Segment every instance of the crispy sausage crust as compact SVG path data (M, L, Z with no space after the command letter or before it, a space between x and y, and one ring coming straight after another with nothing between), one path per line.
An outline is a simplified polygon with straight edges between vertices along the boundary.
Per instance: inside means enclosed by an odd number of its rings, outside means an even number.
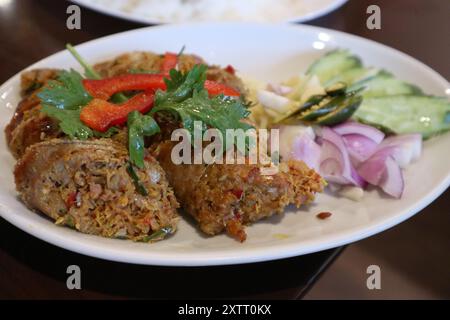
M183 209L197 220L202 231L210 235L218 234L225 230L231 235L241 241L245 240L246 236L243 226L272 215L282 213L288 204L293 204L298 207L313 200L316 192L322 191L324 185L321 176L301 162L297 161L290 161L280 166L280 172L274 175L261 175L261 165L242 164L242 165L223 164L201 165L187 164L175 165L171 159L171 151L176 142L166 141L161 143L154 149L153 154L166 172L170 184L174 189L176 197L182 205Z
M57 74L57 70L51 69L35 69L33 70L24 72L21 76L21 90L23 99L18 105L12 118L5 129L5 133L7 144L11 152L16 159L20 158L27 147L36 143L61 136L61 132L56 122L40 112L40 101L37 94L44 85L50 80L54 80Z
M141 52L137 52L125 53L111 60L100 63L95 65L94 68L103 77L110 77L127 73L131 70L152 71L156 71L160 70L163 60L163 55L156 54L151 52ZM210 65L207 72L207 79L226 84L243 93L245 92L245 87L242 81L233 74L218 66ZM195 55L183 54L179 57L178 64L178 69L183 72L191 70L194 65L201 63L206 64L205 60Z
M42 212L60 224L71 226L84 233L113 237L124 238L140 241L153 232L168 226L175 232L178 219L176 211L178 204L167 182L164 172L154 158L146 156L145 169L136 169L138 176L150 195L144 196L137 192L133 181L127 171L128 159L128 152L123 146L108 139L82 141L56 139L36 144L28 148L17 164L14 172L17 190L25 204L32 209Z

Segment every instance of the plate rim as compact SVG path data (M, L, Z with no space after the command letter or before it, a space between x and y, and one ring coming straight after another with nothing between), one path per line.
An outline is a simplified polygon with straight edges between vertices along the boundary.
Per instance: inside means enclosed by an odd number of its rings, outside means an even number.
M219 254L215 252L203 252L198 255L179 255L175 257L168 255L164 252L150 252L146 255L133 252L119 252L110 248L106 249L101 243L94 245L80 238L75 241L64 241L63 236L55 233L45 234L45 232L39 232L38 228L28 228L26 219L15 215L8 207L0 206L0 214L3 218L23 231L51 244L78 253L97 258L113 261L128 263L147 265L176 266L201 266L224 265L251 263L281 259L320 251L336 247L357 241L388 229L408 219L430 204L450 186L450 170L432 190L425 195L417 204L413 204L399 211L394 215L378 222L367 226L342 230L326 237L322 236L320 240L307 239L299 249L299 243L283 244L281 249L277 246L268 249L262 248L250 248L239 252L239 256L233 256L233 250L223 252ZM244 26L297 29L303 29L307 32L326 32L344 37L348 37L365 42L370 42L390 51L409 61L420 65L425 68L438 80L448 82L445 78L431 68L420 61L398 50L372 40L343 32L325 28L312 26L279 24L257 23L185 23L145 27L118 33L95 39L79 44L77 48L89 45L96 41L130 33L137 33L150 31L155 32L160 28L177 28L184 26ZM61 50L28 66L11 77L0 86L0 91L11 85L20 75L23 71L33 68L37 63L42 64L67 50Z

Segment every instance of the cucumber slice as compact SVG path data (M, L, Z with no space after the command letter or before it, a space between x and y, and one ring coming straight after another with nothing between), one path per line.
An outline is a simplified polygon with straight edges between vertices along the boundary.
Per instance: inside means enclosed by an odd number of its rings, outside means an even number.
M426 139L434 135L450 130L450 123L449 119L450 109L450 101L444 98L429 96L399 95L392 96L364 98L363 102L352 117L363 122L372 124L384 127L398 134L411 133L421 133L424 139Z
M320 80L322 84L327 82L329 80L347 70L360 67L362 66L361 60L357 56L350 54L348 50L337 49L329 52L322 57L315 61L307 70L307 74L313 75L317 75Z
M352 85L350 89L353 90L360 88L365 87L365 88L362 94L364 98L398 95L419 95L423 94L422 90L418 87L393 77L385 72L381 72L380 74L372 78L370 78L364 81L360 81Z
M358 68L353 68L345 71L329 80L325 84L325 86L329 86L339 82L344 82L349 86L356 82L365 81L377 75L380 71L379 69L371 67L370 68L356 67Z

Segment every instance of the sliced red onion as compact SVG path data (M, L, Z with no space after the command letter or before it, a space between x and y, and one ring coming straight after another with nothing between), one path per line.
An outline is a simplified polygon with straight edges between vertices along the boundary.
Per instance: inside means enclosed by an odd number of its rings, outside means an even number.
M321 148L314 140L315 136L311 127L297 126L281 126L279 129L279 136L280 144L279 149L281 157L286 160L290 159L301 160L311 168L318 170L319 168Z
M372 155L374 154L377 149L378 144L371 139L359 134L349 134L342 136L346 146L351 159L353 165L358 166L362 162L368 159Z
M384 172L386 168L386 159L390 156L392 152L392 148L385 148L379 150L373 155L359 166L357 169L358 174L366 181L373 185L378 186L383 176Z
M386 163L386 169L384 173L379 185L384 192L396 198L400 198L402 196L404 189L404 184L403 175L401 169L394 159L390 155L386 160L385 165Z
M363 136L373 141L378 145L384 138L384 133L377 129L371 126L352 121L346 122L333 127L332 129L341 136L353 134L358 134Z
M345 184L353 184L362 187L364 186L364 181L358 174L351 164L349 155L344 142L340 136L330 128L323 127L321 131L322 145L322 151L320 165L320 172L324 177L325 179L336 183Z
M357 172L358 170L359 175L371 184L378 186L386 193L394 197L399 198L403 192L404 187L403 176L399 166L392 156L391 156L396 149L395 147L386 147L379 150L371 157L359 166Z
M380 149L385 148L389 148L391 151L391 155L401 168L404 168L412 162L416 160L420 157L422 148L422 136L419 134L405 134L403 135L398 135L389 137L382 141L382 142L379 146Z

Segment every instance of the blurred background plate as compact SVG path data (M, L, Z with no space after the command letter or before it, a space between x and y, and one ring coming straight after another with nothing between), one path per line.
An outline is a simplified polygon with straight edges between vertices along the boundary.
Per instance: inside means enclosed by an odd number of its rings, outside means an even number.
M102 13L128 20L146 24L174 23L185 22L243 21L260 22L301 22L313 19L327 14L343 5L348 0L231 0L114 0L73 0L72 2Z

